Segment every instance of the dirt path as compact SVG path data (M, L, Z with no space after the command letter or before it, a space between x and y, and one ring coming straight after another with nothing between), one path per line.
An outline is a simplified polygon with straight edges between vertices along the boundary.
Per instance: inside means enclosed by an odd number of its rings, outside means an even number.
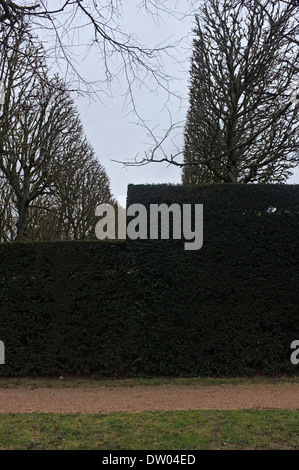
M150 386L83 388L42 388L32 389L24 387L16 388L0 389L0 413L50 412L63 413L104 413L121 411L126 412L136 412L146 410L153 410L224 409L299 409L299 383L285 383L283 384L229 384L213 386L174 386L170 385L158 386Z

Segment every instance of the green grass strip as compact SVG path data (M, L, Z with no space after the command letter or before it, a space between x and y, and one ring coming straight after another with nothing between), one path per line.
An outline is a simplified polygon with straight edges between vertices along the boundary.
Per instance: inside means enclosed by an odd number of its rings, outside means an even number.
M202 450L231 449L235 450L264 449L275 449L292 450L299 449L299 411L277 410L237 410L233 411L202 410L198 411L177 411L103 414L52 414L48 413L4 414L0 416L0 448L12 450L50 450L54 449L65 450L90 450L94 449L113 450Z
M163 385L178 386L211 386L227 384L274 384L295 383L299 383L299 377L279 377L275 378L263 377L212 378L167 378L161 377L145 378L111 379L97 379L77 377L70 377L66 376L60 379L58 378L27 377L15 378L0 378L0 389L21 387L38 388L74 388L85 387L89 388L98 387L116 387L151 386L159 386Z

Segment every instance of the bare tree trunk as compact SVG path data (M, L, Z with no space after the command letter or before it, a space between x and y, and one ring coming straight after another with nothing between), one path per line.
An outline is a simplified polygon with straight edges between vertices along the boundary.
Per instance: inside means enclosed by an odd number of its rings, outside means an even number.
M30 184L30 168L26 165L24 169L24 184L22 194L20 198L18 198L17 206L19 218L17 224L17 232L15 240L18 241L25 241L26 237L26 232L28 216L28 212L30 199L29 200Z
M238 182L238 168L237 164L236 159L233 159L232 161L231 159L228 165L228 177L231 183L236 183Z

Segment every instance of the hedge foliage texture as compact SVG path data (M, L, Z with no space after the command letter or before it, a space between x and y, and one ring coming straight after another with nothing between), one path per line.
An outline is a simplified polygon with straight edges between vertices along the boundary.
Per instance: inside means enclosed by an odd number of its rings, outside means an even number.
M203 247L196 251L186 251L181 240L144 240L38 243L13 243L0 245L0 338L5 344L6 364L0 366L1 376L75 374L92 374L99 377L134 376L217 376L298 374L298 366L292 364L290 344L299 337L298 280L298 232L299 186L269 185L212 185L197 187L162 185L128 187L128 204L139 203L147 205L164 203L203 204Z

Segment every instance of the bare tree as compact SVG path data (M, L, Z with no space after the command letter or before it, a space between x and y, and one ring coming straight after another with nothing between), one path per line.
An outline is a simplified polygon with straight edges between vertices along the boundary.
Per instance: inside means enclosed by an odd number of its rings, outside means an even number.
M27 27L23 25L6 35L6 40L0 45L1 61L0 78L6 89L5 99L0 120L0 241L25 240L81 239L89 237L95 224L95 209L98 203L113 201L109 180L104 169L97 160L93 149L86 140L78 112L65 83L56 76L49 78L45 60L45 52L43 47L37 44Z
M17 214L15 204L13 191L11 187L3 175L0 170L0 242L8 242L14 239L16 234L16 226Z
M86 142L82 142L80 156L69 151L53 162L53 184L51 193L41 196L30 206L29 211L27 229L27 240L37 241L78 240L95 239L95 227L97 220L95 216L95 209L99 203L115 203L110 190L110 182L103 167L95 157L93 149ZM78 151L80 146L76 145Z
M296 75L296 65L298 61L298 55L288 38L295 35L294 6L283 6L268 0L241 2L211 1L202 8L197 20L191 70L190 105L185 131L185 140L183 182L193 183L209 181L237 182L246 183L253 181L266 182L283 182L290 176L292 168L298 164L298 149L296 140L298 109L290 100L291 87Z
M96 158L94 150L86 140L83 135L77 136L73 134L63 155L53 163L53 185L54 205L58 218L58 222L56 226L57 237L64 239L86 239L95 237L95 223L96 225L95 209L99 204L106 203L115 203L110 188L110 181L103 167Z
M65 84L57 77L48 80L44 59L44 52L42 46L36 47L28 38L26 29L22 29L15 32L13 38L9 37L9 44L13 43L13 47L7 47L7 43L2 45L1 55L4 59L2 63L1 80L6 84L6 93L0 125L0 170L13 190L18 217L16 239L21 240L26 238L26 230L29 205L38 197L48 192L52 182L50 170L51 163L62 150L63 142L68 134L76 124L77 114L70 96L67 92ZM21 54L25 47L27 54Z
M170 133L171 128L160 141L156 139L152 150L147 152L143 159L135 162L125 162L126 165L137 165L163 161L183 168L183 181L188 183L203 182L238 182L265 181L284 182L298 163L298 106L289 99L298 68L298 48L294 45L298 31L298 10L294 3L287 5L270 0L249 0L245 1L209 0L201 7L196 19L194 50L191 63L190 96L190 103L185 130L185 143L184 150L179 150L170 158L163 149L163 143ZM184 161L177 159L184 154Z

